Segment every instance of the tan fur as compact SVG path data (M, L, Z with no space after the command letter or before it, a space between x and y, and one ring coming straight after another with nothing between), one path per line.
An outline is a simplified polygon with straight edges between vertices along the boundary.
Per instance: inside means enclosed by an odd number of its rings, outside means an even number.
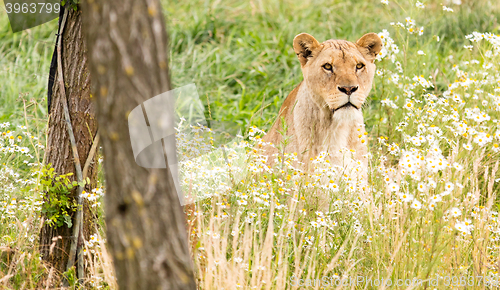
M355 43L342 40L328 40L320 44L311 35L303 33L296 36L294 40L294 49L301 63L304 80L288 95L281 108L279 115L274 124L263 140L278 145L282 140L282 136L277 132L282 129L282 118L284 118L288 128L286 135L290 137L290 142L284 151L289 153L297 152L299 160L308 165L310 159L316 156L322 151L329 152L331 162L336 165L344 166L346 161L344 155L338 151L342 148L355 149L354 158L361 161L364 167L367 168L367 148L363 117L361 109L371 89L375 71L374 59L380 51L382 45L379 37L373 33L366 34ZM341 91L338 87L345 88L358 86L357 90L350 95ZM269 156L277 152L275 148L267 147L265 152ZM351 107L341 108L349 101L357 108ZM365 66L360 69L355 67L361 63ZM325 64L331 65L331 70L325 69L330 67Z

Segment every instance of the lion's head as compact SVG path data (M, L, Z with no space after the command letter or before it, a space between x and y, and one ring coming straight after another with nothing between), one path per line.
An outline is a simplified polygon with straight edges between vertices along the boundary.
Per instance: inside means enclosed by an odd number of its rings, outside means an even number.
M306 33L301 33L294 38L293 44L294 50L300 60L305 83L317 99L318 105L327 106L334 114L338 110L360 110L371 89L375 71L374 61L382 46L382 42L379 36L374 33L366 34L354 43L342 40L328 40L320 44L314 37Z

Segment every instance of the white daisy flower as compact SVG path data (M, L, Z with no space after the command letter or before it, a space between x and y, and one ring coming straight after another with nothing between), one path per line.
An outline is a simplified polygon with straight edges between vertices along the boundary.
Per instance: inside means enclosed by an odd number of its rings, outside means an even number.
M421 201L420 203L419 201L415 199L415 200L412 201L411 207L418 210L422 207Z
M457 217L461 215L461 210L458 208L455 207L450 210L450 213L453 217Z

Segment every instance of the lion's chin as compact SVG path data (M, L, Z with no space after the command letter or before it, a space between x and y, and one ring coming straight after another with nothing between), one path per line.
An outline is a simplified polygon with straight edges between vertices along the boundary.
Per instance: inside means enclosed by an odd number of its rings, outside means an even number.
M340 108L332 112L332 120L337 123L351 124L358 123L364 123L363 120L363 116L361 110L356 109L356 107L352 106L345 106L344 108Z

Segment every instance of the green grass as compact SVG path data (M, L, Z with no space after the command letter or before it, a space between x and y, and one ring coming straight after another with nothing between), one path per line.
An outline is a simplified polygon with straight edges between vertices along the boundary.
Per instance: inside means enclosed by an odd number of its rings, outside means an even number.
M485 1L467 2L453 14L444 14L439 5L434 9L419 12L414 6L408 15L392 1L388 8L376 1L232 1L182 1L177 4L170 3L165 6L168 19L171 47L171 62L173 83L178 87L194 81L201 96L208 96L213 118L236 121L245 132L251 124L265 129L270 127L283 100L302 78L299 64L292 47L292 41L295 35L305 31L321 41L329 39L344 39L355 41L367 32L379 32L386 28L394 35L389 23L399 21L404 22L405 17L411 15L419 26L426 26L423 37L408 39L408 56L415 55L418 49L424 48L429 52L425 57L407 58L408 69L418 74L430 75L437 69L445 74L436 81L442 89L446 78L451 78L447 56L453 54L456 59L461 59L463 52L462 47L466 42L464 35L476 31L499 31L500 27L497 20L500 15L500 7L495 3L492 9ZM379 118L379 101L388 96L392 96L393 92L385 90L376 81L365 116L370 131ZM439 43L433 40L435 34L442 38ZM426 62L425 67L420 64Z
M231 122L247 134L251 125L266 130L270 128L284 99L302 79L300 65L291 46L295 35L305 31L321 41L333 38L354 41L366 33L387 30L401 51L396 57L404 70L397 85L390 81L389 74L375 77L374 86L364 110L372 158L368 193L353 189L348 180L334 180L342 190L329 193L332 201L341 200L324 217L331 228L311 226L318 217L315 197L327 191L314 182L314 176L299 176L292 168L274 169L272 173L250 172L259 164L254 153L245 154L238 178L228 191L196 203L196 209L204 215L193 221L196 228L191 231L198 277L201 289L232 289L237 282L245 289L253 287L283 289L292 274L312 278L320 274L370 275L395 279L440 275L498 275L498 242L490 238L499 236L489 229L498 206L497 160L499 156L492 145L496 140L483 147L473 144L475 150L467 151L461 147L475 136L455 136L449 127L453 122L439 119L456 109L460 120L479 130L494 135L499 126L492 121L500 117L489 94L499 96L498 85L484 85L477 101L471 98L478 86L460 87L453 91L467 101L464 107L452 102L434 105L425 93L433 93L439 97L456 81L464 80L454 69L455 64L471 78L481 79L485 64L493 63L488 75L498 78L499 57L488 59L484 54L490 47L483 43L470 50L464 48L469 42L464 36L475 31L500 34L500 4L495 1L462 0L462 5L447 5L454 9L453 13L443 11L439 1L424 1L425 10L416 9L415 1L390 1L387 6L378 1L317 1L307 0L203 1L188 0L184 1L163 1L170 41L171 78L176 88L194 82L206 109L213 119ZM10 31L2 1L0 7L0 123L9 122L0 132L23 138L16 145L29 148L30 155L18 152L0 153L0 251L0 278L12 275L1 282L3 288L35 288L50 279L49 270L38 260L37 245L41 189L34 165L42 160L43 149L33 145L45 141L47 80L58 20L15 34ZM396 142L401 149L417 148L405 139L405 134L415 136L419 125L440 127L444 137L439 144L444 156L464 167L462 171L449 168L421 177L427 183L430 177L437 182L436 187L421 194L417 191L418 182L407 176L397 177L400 156L388 153ZM108 257L102 249L92 248L97 256L89 279L98 284L114 284ZM383 179L388 178L399 183L402 191L414 194L425 206L421 210L415 210L389 190ZM424 210L428 197L444 192L447 182L462 183L464 189L455 188L434 211ZM246 205L240 204L244 194L272 190L277 193L268 208L249 199ZM418 28L425 27L422 37L390 25L391 22L405 22L406 16L414 19ZM489 114L492 120L479 124L465 117L464 110L475 106ZM408 99L404 91L413 85L412 77L421 75L428 79L432 76L433 88L410 88L416 95ZM454 227L456 222L470 218L475 228L471 235L460 235ZM376 62L380 71L397 72L395 65L390 59ZM450 218L446 211L458 206L462 211L460 218ZM0 138L0 149L15 148L3 134ZM422 112L401 109L407 99ZM218 183L200 175L202 186L213 186ZM381 100L392 100L400 109L383 106ZM418 148L422 158L427 158L427 147ZM439 117L431 117L433 108L437 110ZM481 64L462 64L477 59ZM256 214L252 223L244 221ZM342 247L347 252L336 257ZM237 257L242 259L241 265L234 262ZM239 154L229 154L230 161ZM284 194L283 189L290 190L290 195ZM383 135L385 144L378 143ZM286 208L276 208L278 202ZM40 139L30 138L26 132ZM229 215L230 220L219 217ZM206 173L197 169L196 174Z
M463 35L476 31L499 32L500 5L483 1L467 1L453 13L444 14L438 4L426 4L434 9L419 12L413 5L406 13L393 0L388 7L375 1L195 1L163 2L170 39L172 80L175 86L195 83L208 111L206 96L209 100L213 119L236 121L244 132L251 124L263 128L269 128L283 100L302 78L299 63L292 49L292 38L300 32L310 33L320 41L333 38L354 41L367 32L379 32L386 28L394 35L389 22L402 21L409 15L416 19L418 26L425 26L425 34L417 40L410 38L408 55L416 54L418 44L431 52L413 64L411 59L407 65L420 74L428 75L438 69L446 75L437 80L442 86L451 75L446 57L453 54L458 60L464 52L460 49L466 42ZM57 19L43 25L15 34L11 32L4 8L0 8L0 92L0 121L6 120L13 121L22 119L20 95L28 99L33 98L39 101L39 110L42 116L46 114L45 100L48 74L57 28ZM378 118L379 101L392 93L383 90L376 82L365 117L371 130ZM441 42L432 41L434 35L441 36ZM424 68L422 62L428 64Z
M46 103L48 75L51 58L55 42L55 34L57 30L57 19L46 24L21 32L13 34L10 29L3 2L0 2L0 118L0 122L9 121L15 124L24 124L23 107L22 98L27 100L34 99L39 103L38 108L40 115L46 115L47 111L44 105L44 100Z

